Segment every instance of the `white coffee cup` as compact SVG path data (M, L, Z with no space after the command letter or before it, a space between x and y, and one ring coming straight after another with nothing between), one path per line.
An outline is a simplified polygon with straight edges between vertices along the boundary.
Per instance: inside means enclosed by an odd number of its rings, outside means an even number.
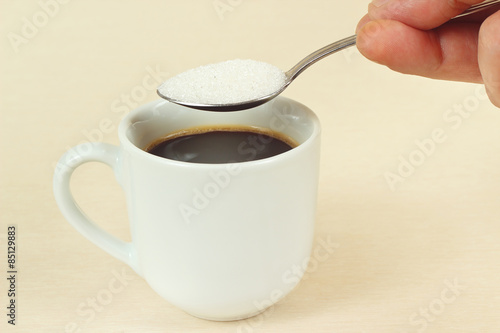
M172 304L197 317L221 321L247 318L264 310L292 290L301 276L291 279L286 276L294 267L306 264L312 247L318 179L320 138L320 126L317 116L305 106L287 98L281 97L254 109L235 112L212 112L193 110L160 100L144 105L133 111L122 120L119 127L120 147L102 143L85 144L74 147L63 155L56 168L54 179L55 198L65 218L84 236L107 252L131 266L160 295ZM208 164L177 161L155 156L143 150L150 143L168 133L188 128L209 125L245 125L271 129L292 138L300 144L287 152L264 159L237 163ZM84 214L75 202L69 187L71 175L78 166L89 161L98 161L109 165L113 170L126 195L132 241L125 242L104 231Z

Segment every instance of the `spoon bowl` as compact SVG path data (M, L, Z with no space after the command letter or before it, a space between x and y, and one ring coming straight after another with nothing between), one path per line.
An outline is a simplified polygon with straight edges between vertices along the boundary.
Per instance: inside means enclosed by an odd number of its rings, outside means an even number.
M283 85L277 90L267 95L257 98L245 101L235 103L217 104L208 104L196 103L175 99L165 95L158 88L157 92L159 96L173 103L200 110L221 112L228 111L238 111L253 108L267 102L282 93L291 83L295 78L307 68L324 57L337 52L356 43L356 35L354 35L349 37L328 45L316 51L309 55L285 73L285 80Z
M253 108L265 103L279 95L292 81L287 80L286 84L282 86L279 90L274 92L271 94L258 98L250 100L237 103L215 104L205 104L182 101L175 99L169 97L164 95L158 90L157 92L159 96L168 101L177 104L191 108L196 109L208 111L224 112L229 111L238 111Z

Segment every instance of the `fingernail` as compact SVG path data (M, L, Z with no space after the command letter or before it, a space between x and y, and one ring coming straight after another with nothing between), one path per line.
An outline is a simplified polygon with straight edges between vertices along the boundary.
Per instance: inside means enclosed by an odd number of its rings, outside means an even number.
M356 33L357 34L362 27L366 24L371 21L369 15L365 15L358 23L358 24L355 31Z
M376 7L378 7L378 8L383 6L388 2L391 0L374 0L370 3L372 4Z

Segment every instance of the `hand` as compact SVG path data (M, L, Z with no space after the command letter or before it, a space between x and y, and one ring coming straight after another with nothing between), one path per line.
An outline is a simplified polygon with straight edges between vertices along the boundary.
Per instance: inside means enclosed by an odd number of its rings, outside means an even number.
M357 47L365 57L401 73L418 75L431 78L469 82L484 83L489 97L495 106L500 107L500 9L496 6L488 13L478 13L465 18L447 22L452 18L482 0L426 0L374 0L369 6L368 14L359 21L357 32Z

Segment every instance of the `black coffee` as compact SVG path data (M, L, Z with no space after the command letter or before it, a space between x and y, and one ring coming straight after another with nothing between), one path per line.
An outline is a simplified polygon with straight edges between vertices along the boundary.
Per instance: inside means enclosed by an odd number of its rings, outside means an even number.
M245 127L235 127L205 128L198 128L190 129L178 132L159 139L146 148L146 151L154 155L174 160L196 163L226 163L250 161L262 159L280 154L289 150L297 146L293 139L289 138L282 134L270 130L257 128Z

